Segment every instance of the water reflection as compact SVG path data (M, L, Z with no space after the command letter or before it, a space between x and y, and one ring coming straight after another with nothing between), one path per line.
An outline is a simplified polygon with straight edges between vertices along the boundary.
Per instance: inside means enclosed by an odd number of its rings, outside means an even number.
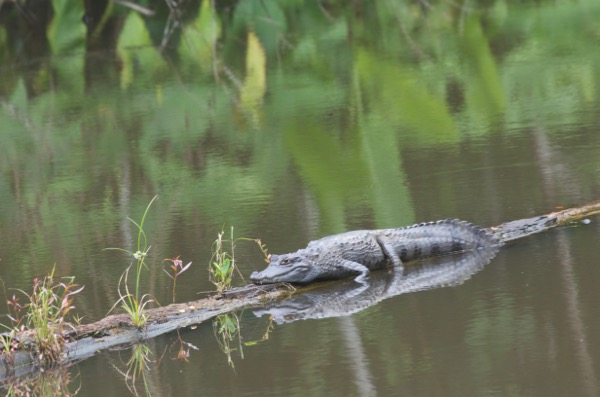
M124 377L128 390L136 397L141 395L152 396L149 380L152 361L151 357L153 354L149 347L144 343L138 343L131 350L131 356L125 364L122 369L113 364L113 366L118 373ZM140 385L142 386L142 393L139 389Z
M558 261L560 265L561 275L563 279L562 290L567 307L568 328L569 328L576 354L578 367L581 372L581 379L583 383L583 389L588 397L598 396L598 381L594 367L594 361L590 353L589 340L581 310L578 284L575 279L574 264L571 245L569 243L564 231L560 231L556 238L558 247Z
M374 397L377 395L375 386L373 383L373 377L370 365L366 355L366 349L363 344L363 341L360 335L359 328L352 317L347 316L339 318L338 322L342 341L346 348L345 351L348 357L349 362L353 368L353 380L360 396L367 396Z
M63 367L49 368L42 372L38 372L22 377L18 377L4 380L0 385L0 389L4 389L7 397L28 397L32 396L41 397L53 397L57 396L72 397L77 396L82 386L78 384L79 380L79 373L76 366L72 367L64 366Z

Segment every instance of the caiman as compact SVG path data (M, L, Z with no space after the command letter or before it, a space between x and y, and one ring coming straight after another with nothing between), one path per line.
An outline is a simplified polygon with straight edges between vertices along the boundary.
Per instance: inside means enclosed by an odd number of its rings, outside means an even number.
M295 294L284 300L274 300L267 302L260 302L253 311L254 315L258 317L268 314L273 321L278 324L293 322L299 320L338 317L350 315L366 309L384 300L403 294L436 288L458 286L485 267L495 256L500 246L489 246L456 255L435 257L423 261L419 264L414 266L407 266L404 274L394 271L372 272L367 283L355 283L349 278L344 281L326 284L319 288L309 289L299 294Z
M491 231L464 221L453 219L419 224L402 228L352 231L334 235L310 242L307 247L292 253L280 255L271 255L268 267L262 271L252 273L250 279L256 284L264 284L280 282L299 283L307 283L318 280L337 279L354 276L356 281L363 282L368 278L370 271L381 269L391 264L395 271L403 272L403 262L442 255L473 250L483 247L498 246L502 244L501 240Z

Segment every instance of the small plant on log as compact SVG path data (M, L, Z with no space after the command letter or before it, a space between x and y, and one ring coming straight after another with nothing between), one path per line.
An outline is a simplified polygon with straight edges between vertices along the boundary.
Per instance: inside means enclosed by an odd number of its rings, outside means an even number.
M229 240L225 240L223 231L219 232L217 237L212 246L212 254L211 263L209 267L209 280L216 286L218 291L221 292L230 288L233 277L233 274L236 269L235 252L235 241L233 237L233 228L232 226ZM230 251L228 252L224 247L226 242L230 242Z
M265 262L269 265L270 261L271 254L268 253L268 249L266 245L267 244L262 243L261 239L254 239L254 240L259 247L264 257Z
M12 299L7 300L8 313L7 316L12 322L12 327L4 324L0 324L4 328L8 331L0 335L0 342L2 346L2 353L6 361L12 365L15 351L17 350L19 344L18 341L15 337L18 332L22 332L26 329L23 323L23 318L21 311L25 308L19 301L19 297L13 294Z
M74 296L85 288L74 283L74 277L63 277L67 281L56 282L54 275L55 267L51 272L42 279L35 278L32 291L29 295L26 291L19 290L27 299L27 303L22 305L18 302L18 298L14 295L12 300L7 302L13 314L8 316L13 324L12 328L5 326L10 332L2 336L2 345L5 356L10 362L12 352L17 348L23 347L34 350L42 365L46 366L60 361L65 339L64 333L65 327L70 327L66 320L73 307ZM23 335L24 331L31 331L31 346L21 346L28 341L18 337L19 334Z
M133 261L127 268L121 276L119 281L118 290L120 298L115 304L111 310L120 303L136 327L141 328L146 322L147 318L143 312L146 305L152 302L148 294L141 295L140 290L140 285L142 270L148 268L145 260L151 247L148 244L147 237L143 228L146 217L151 206L158 196L155 196L150 202L146 208L139 223L136 222L130 218L126 218L133 223L138 228L136 251L134 252L121 248L108 248L106 249L122 251L133 257ZM133 293L130 289L129 284L129 276L130 272L135 266L135 287Z
M268 252L267 246L259 239L254 239L242 237L234 239L233 227L231 227L229 239L224 239L224 231L221 231L211 247L212 255L209 267L209 279L217 288L219 292L230 289L233 278L233 274L237 271L238 275L243 279L242 275L239 271L235 257L235 246L238 241L252 241L256 243L264 256L265 261L269 263L271 255ZM225 247L226 243L230 243L230 252Z
M178 257L164 259L163 262L171 262L171 265L169 265L169 269L171 270L172 274L170 274L167 270L163 268L163 270L167 275L167 276L173 280L172 297L174 303L176 299L176 285L178 276L185 272L190 267L192 263L191 261L184 266L183 261L178 258L181 256L176 256Z

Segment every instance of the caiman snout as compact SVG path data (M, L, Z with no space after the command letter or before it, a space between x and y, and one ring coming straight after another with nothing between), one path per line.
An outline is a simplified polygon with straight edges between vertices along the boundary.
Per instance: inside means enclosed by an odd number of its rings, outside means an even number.
M268 268L264 270L259 272L260 271L255 271L250 275L250 279L253 283L258 284L262 284L271 283L275 282L267 275L265 273Z
M260 272L254 271L250 276L250 280L254 282L259 281L261 279L260 274Z

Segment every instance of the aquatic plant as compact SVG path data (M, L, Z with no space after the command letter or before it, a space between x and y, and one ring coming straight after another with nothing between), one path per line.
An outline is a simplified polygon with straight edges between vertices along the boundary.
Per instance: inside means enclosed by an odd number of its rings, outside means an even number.
M27 330L31 330L31 346L25 346L34 350L42 365L46 366L60 361L65 341L64 329L73 326L67 322L67 317L74 307L73 302L75 295L82 291L84 287L74 283L74 277L63 277L63 281L57 282L54 275L57 268L53 267L52 271L42 279L34 278L32 292L27 294L24 290L19 290L27 299L27 303L21 305L17 296L13 295L12 300L6 301L12 313L7 316L13 323L12 327L4 325L10 332L1 336L1 343L4 350L5 359L10 362L16 349L21 347L22 342L18 340L17 335Z
M2 354L8 364L14 364L14 354L18 346L18 341L15 337L18 332L24 331L25 327L22 323L23 317L20 312L24 309L24 306L20 304L19 299L14 293L11 300L7 300L8 313L6 316L12 321L12 327L4 324L0 324L4 328L8 331L0 335L0 343L2 347Z
M256 242L264 257L265 262L269 265L270 261L271 254L268 253L268 250L266 244L262 243L261 239L254 239L255 243Z
M230 289L234 273L236 270L243 281L243 277L237 267L237 263L235 259L235 246L238 241L252 241L256 243L264 256L265 262L269 263L271 255L268 252L267 246L259 239L254 239L243 237L235 239L233 226L230 230L230 238L227 240L223 238L224 231L219 232L217 238L212 245L212 255L209 267L209 279L217 288L219 292ZM230 251L225 250L225 243L230 242Z
M119 299L108 312L112 311L117 304L121 303L121 306L129 316L136 327L140 328L146 323L147 318L143 312L146 305L152 302L148 294L144 294L140 296L140 281L143 268L148 269L145 259L151 247L148 244L148 240L143 228L148 213L151 206L158 196L154 196L146 208L139 223L136 222L130 218L126 218L135 225L138 230L136 250L135 252L122 248L106 248L109 250L116 250L124 252L131 256L133 260L120 277L118 286ZM133 294L129 287L129 273L133 268L135 264L135 289Z
M176 289L177 277L187 270L191 266L192 262L191 261L184 266L182 260L179 260L180 256L173 258L167 258L162 261L164 262L171 262L169 269L173 272L170 274L167 270L163 268L163 271L173 280L172 295L172 299L174 303L176 299Z
M216 286L218 291L221 292L230 288L233 277L233 274L236 269L235 252L235 241L233 235L233 227L231 227L230 240L224 240L224 231L221 231L211 247L212 255L209 268L209 280ZM230 251L225 250L224 245L225 242L230 242Z

